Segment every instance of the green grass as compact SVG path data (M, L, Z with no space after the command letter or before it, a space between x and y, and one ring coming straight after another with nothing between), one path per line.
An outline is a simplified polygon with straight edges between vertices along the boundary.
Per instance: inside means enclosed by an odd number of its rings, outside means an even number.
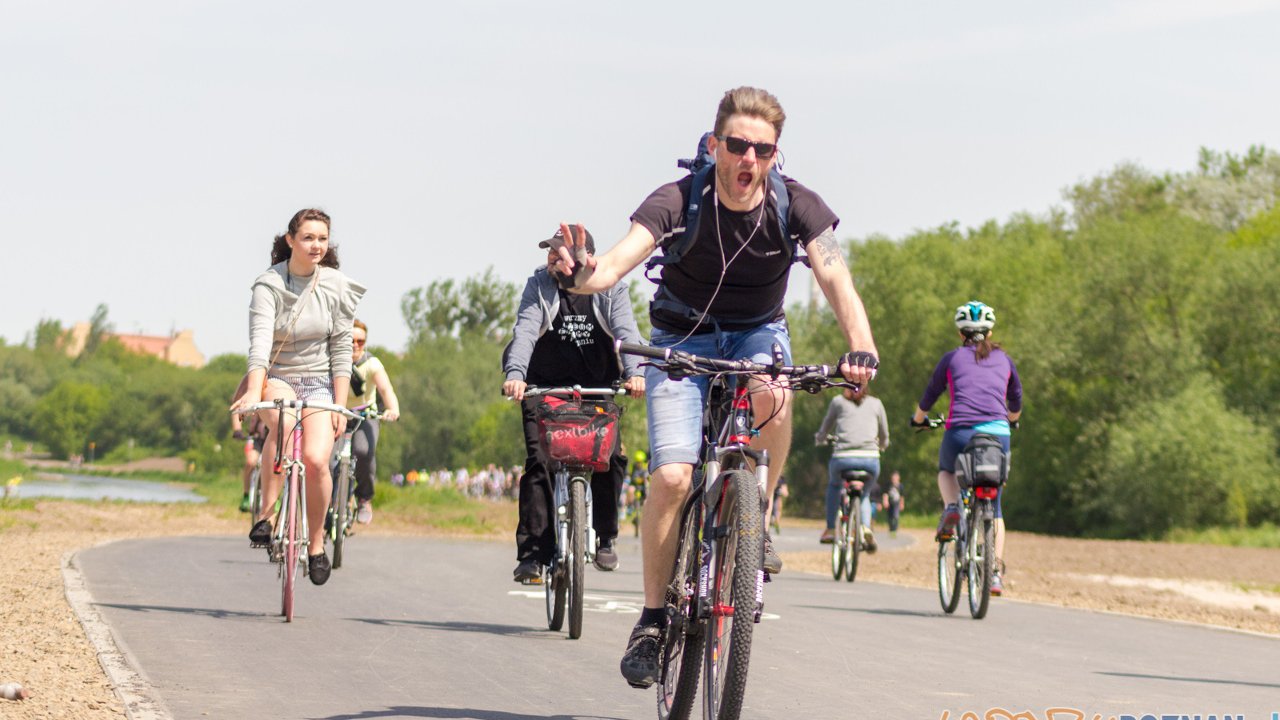
M1256 527L1243 528L1235 527L1223 527L1194 530L1181 529L1170 531L1163 539L1170 542L1261 548L1280 548L1280 526L1270 523L1264 523Z

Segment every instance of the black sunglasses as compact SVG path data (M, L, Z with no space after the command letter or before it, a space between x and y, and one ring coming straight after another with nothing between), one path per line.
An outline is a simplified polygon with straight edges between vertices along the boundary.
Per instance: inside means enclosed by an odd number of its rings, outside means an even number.
M717 139L725 143L727 150L732 154L741 156L746 154L749 147L754 149L756 157L762 159L768 159L772 157L778 148L776 144L760 142L751 142L741 138L731 136L717 135Z

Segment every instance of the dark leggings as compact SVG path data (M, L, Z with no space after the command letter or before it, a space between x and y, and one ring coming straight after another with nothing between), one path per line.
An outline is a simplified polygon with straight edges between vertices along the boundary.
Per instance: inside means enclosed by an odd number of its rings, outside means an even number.
M355 496L360 500L369 500L373 498L376 469L376 450L379 433L379 420L366 420L355 432L352 437L352 456L354 460L354 473L356 484Z

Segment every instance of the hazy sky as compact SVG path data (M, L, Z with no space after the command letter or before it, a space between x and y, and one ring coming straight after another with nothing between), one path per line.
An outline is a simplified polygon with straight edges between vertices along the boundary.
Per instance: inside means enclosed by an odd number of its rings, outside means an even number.
M1280 148L1280 2L1265 0L1152 0L1062 3L696 2L241 2L4 0L0 40L0 230L6 295L0 337L20 343L42 317L72 324L106 302L117 331L159 334L190 327L203 353L246 352L249 283L267 265L270 242L298 208L315 205L330 211L344 271L371 287L360 309L374 343L402 349L407 335L398 305L404 292L438 279L468 277L491 265L503 279L521 282L545 256L534 246L563 219L584 221L604 250L625 233L630 213L653 188L680 175L673 160L689 155L725 89L749 83L776 93L789 115L783 138L786 172L820 193L841 217L840 236L895 235L954 221L968 227L1061 203L1060 189L1131 159L1155 171L1191 169L1200 146L1239 152L1256 143Z

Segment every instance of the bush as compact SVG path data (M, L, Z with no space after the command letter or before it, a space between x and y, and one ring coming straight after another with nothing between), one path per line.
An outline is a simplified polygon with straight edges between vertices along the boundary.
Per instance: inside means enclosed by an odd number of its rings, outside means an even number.
M1215 384L1195 378L1178 394L1131 409L1110 432L1096 498L1092 498L1105 535L1157 537L1172 529L1217 526L1241 527L1275 517L1274 497L1280 489L1280 480L1277 476L1270 433L1241 414L1227 408Z

